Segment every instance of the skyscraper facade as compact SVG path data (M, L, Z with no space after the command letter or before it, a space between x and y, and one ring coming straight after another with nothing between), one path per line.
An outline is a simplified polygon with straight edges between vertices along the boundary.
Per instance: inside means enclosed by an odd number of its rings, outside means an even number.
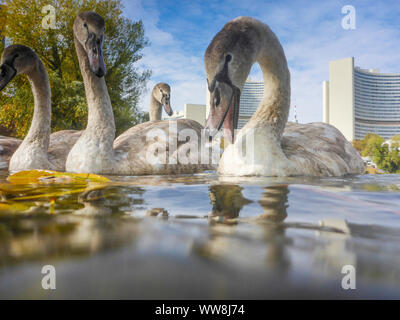
M240 129L246 124L253 114L257 109L262 99L264 91L264 82L257 82L247 81L245 84L241 93L240 102L240 106L238 124L238 129Z
M323 82L323 121L333 125L339 129L345 136L348 140L361 139L368 133L375 133L387 139L400 134L400 74L396 73L380 73L379 70L373 69L366 70L354 66L354 57L330 62L330 67L329 82Z

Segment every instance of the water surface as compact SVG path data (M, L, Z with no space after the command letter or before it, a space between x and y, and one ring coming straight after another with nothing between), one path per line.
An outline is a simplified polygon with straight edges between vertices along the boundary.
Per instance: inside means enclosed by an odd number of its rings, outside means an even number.
M400 298L400 175L368 175L340 178L221 178L211 172L192 176L110 177L114 183L70 194L61 194L73 188L65 184L54 187L61 195L50 197L39 197L44 191L43 187L31 185L11 196L11 200L35 194L36 198L16 201L20 207L12 211L4 210L0 212L0 298L109 298L172 299L257 298ZM48 264L56 266L57 290L43 290L41 268ZM342 290L342 268L346 265L355 266L357 288L353 290ZM6 173L1 173L1 183L5 183ZM11 201L8 195L3 201Z

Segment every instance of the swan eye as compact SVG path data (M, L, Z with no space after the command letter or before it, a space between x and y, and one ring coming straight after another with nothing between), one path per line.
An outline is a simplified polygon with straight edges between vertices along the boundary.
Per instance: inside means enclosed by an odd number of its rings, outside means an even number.
M215 90L214 99L214 105L217 106L220 104L220 94L218 89Z
M233 57L229 54L227 55L226 56L225 62L226 60L226 62L230 62L232 58Z

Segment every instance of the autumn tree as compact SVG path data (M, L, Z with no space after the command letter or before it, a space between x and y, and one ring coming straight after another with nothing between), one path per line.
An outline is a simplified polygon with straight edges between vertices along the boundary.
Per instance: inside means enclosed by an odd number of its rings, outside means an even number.
M140 71L136 64L142 57L143 48L149 44L144 34L143 21L131 21L122 15L123 6L120 0L34 0L0 0L2 2L0 10L0 35L6 36L6 44L23 44L32 48L39 56L47 68L52 92L52 130L57 131L63 129L84 129L87 122L87 107L83 83L75 50L72 29L75 17L81 12L90 10L95 11L105 18L105 24L104 55L107 71L105 78L113 107L117 131L118 134L145 119L145 115L138 110L138 102L150 74L149 70ZM17 76L7 88L0 93L0 125L11 129L14 136L23 137L29 128L33 110L33 98L30 86L25 76ZM54 10L47 5L53 6Z
M363 140L357 140L356 147L361 149L361 154L365 157L367 156L371 158L378 167L388 173L400 173L400 156L399 145L400 137L395 135L392 139L392 143L390 149L384 138L376 134L368 133Z

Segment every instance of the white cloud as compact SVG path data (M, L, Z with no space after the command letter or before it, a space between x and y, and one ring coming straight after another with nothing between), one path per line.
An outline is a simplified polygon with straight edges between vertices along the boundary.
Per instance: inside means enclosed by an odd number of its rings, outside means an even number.
M141 64L154 72L148 87L150 92L156 82L168 82L172 88L172 106L177 110L182 110L184 103L205 103L205 77L203 63L203 51L192 55L190 45L196 42L206 46L213 36L211 30L222 27L223 23L237 15L249 15L266 22L281 40L287 57L291 74L291 105L297 104L298 116L301 122L322 121L322 94L321 81L328 80L329 61L354 55L356 64L364 68L377 68L384 72L393 72L400 71L400 62L398 58L400 33L397 26L387 23L389 17L400 13L400 4L389 1L385 4L369 1L354 5L357 13L357 30L343 30L341 26L342 15L341 10L346 1L305 1L291 5L293 3L279 4L261 1L229 1L229 6L220 2L208 5L208 11L204 11L197 2L188 8L191 15L198 15L201 20L214 22L204 29L199 26L198 39L187 39L188 43L176 39L173 34L173 30L161 30L159 26L160 22L160 14L155 0L146 0L145 8L139 0L125 2L126 7L125 14L130 18L143 20L147 37L152 45L145 49ZM253 67L251 74L253 79L262 80L260 67ZM149 91L142 99L143 109L148 109ZM194 30L198 24L187 20L187 29ZM174 28L184 28L185 25L176 24Z
M205 95L206 89L202 55L196 56L189 54L189 50L185 50L184 44L174 38L172 34L158 28L159 18L159 13L156 8L156 3L151 1L146 1L146 9L144 9L140 1L131 2L125 2L125 13L129 18L136 19L142 19L145 27L145 33L150 41L150 46L143 51L144 56L140 64L145 68L151 69L153 73L151 79L147 85L147 93L141 98L141 106L142 110L148 111L151 90L156 83L161 82L166 82L171 85L171 105L175 111L183 110L184 103L194 103L205 104Z

